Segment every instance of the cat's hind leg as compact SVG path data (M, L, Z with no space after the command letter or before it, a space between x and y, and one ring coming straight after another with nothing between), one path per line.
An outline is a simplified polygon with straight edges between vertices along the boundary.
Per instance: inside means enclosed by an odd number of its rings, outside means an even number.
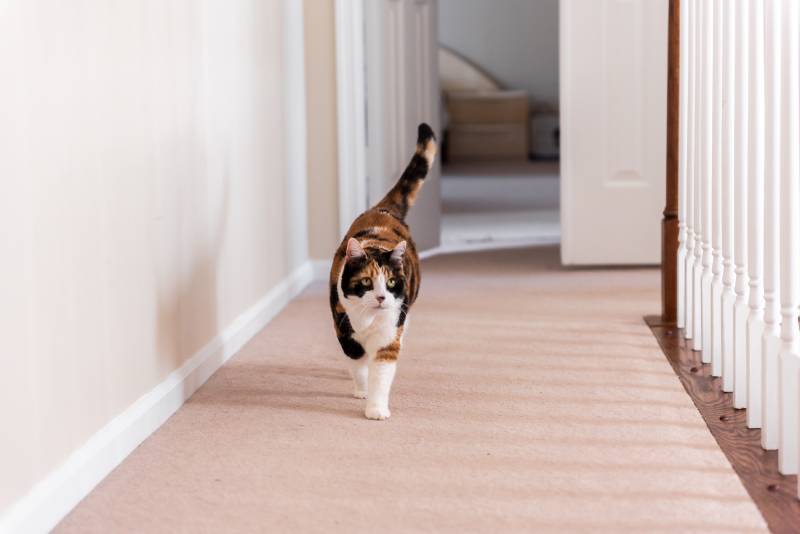
M368 390L369 359L365 356L356 360L350 360L350 372L354 385L353 396L359 399L363 399L367 398Z

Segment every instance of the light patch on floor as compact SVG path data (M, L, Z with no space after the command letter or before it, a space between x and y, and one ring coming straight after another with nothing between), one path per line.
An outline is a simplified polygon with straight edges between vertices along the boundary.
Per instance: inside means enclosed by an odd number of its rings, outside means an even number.
M552 244L560 242L559 195L559 168L556 162L478 162L444 166L442 176L442 243L445 248L468 244Z

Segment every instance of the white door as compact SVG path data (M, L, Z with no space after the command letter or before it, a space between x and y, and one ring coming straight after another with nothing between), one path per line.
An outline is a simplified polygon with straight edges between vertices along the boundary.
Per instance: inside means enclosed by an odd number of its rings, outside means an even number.
M373 204L381 199L398 178L408 163L415 149L417 126L420 122L428 122L441 140L439 113L437 11L437 0L365 0L365 55L367 67L367 166L369 203ZM408 221L419 251L439 246L441 213L439 176L440 169L438 159L409 214Z
M566 265L605 264L654 264L660 261L660 223L665 200L667 45L668 0L560 0L561 183L562 261Z

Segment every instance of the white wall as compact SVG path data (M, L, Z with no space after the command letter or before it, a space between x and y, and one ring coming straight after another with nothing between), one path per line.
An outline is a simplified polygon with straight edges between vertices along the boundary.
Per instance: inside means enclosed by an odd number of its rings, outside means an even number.
M543 103L558 106L559 55L558 50L558 0L439 0L439 22L440 42L462 54L485 70L509 88L528 90L532 104Z
M436 10L437 0L376 0L365 3L366 37L365 55L367 80L367 174L369 178L368 195L370 204L378 203L395 184L406 168L415 150L419 123L428 123L435 132L441 133L439 102L440 101ZM440 246L441 228L440 167L437 159L426 178L407 219L417 250L426 251Z
M305 213L287 213L286 203L305 208L295 197L304 188L287 186L286 172L298 172L284 160L288 145L301 134L284 134L285 73L292 72L284 46L284 9L281 0L196 1L152 0L130 2L9 0L0 3L0 248L0 422L0 513L60 464L98 430L176 369L290 274L307 258L303 235L295 235L297 226L305 226Z

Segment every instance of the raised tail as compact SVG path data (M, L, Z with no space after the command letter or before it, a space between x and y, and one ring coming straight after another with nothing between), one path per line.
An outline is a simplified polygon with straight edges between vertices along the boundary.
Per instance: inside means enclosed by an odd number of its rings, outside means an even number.
M402 219L404 219L410 207L414 204L417 193L422 185L427 174L433 164L437 149L437 144L435 135L429 124L421 123L418 127L418 136L415 154L395 185L379 203L376 207L389 210Z

